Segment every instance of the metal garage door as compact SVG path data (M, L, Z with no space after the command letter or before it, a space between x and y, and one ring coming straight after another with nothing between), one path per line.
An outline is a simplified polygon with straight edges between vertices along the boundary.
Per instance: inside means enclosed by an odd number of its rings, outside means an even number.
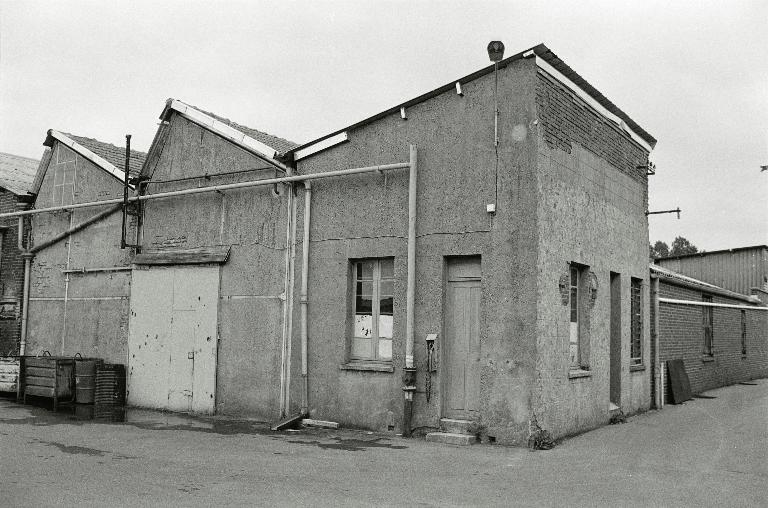
M127 400L129 405L179 411L213 414L215 409L215 395L217 352L217 308L219 289L219 266L142 266L134 269L132 276Z

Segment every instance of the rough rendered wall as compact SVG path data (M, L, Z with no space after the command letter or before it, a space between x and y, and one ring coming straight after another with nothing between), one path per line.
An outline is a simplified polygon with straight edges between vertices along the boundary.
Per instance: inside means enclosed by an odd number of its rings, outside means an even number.
M285 189L278 197L271 186L209 193L146 202L143 229L144 249L183 249L207 246L231 246L229 261L221 267L220 299L218 320L219 334L216 405L217 413L247 415L270 421L278 418L282 330L282 303L279 296L284 292L286 206ZM274 169L254 156L175 114L161 153L152 169L149 193L275 177ZM156 183L180 178L186 180L164 183Z
M535 223L535 144L529 131L534 117L535 65L526 59L499 71L500 144L499 149L498 200L496 196L493 107L494 74L463 84L463 97L452 90L407 109L407 121L396 113L349 132L350 141L298 162L299 174L408 161L409 143L418 145L418 175L414 354L417 373L413 428L436 428L441 414L441 367L433 376L430 402L426 397L426 334L438 333L437 352L439 358L443 329L446 260L449 256L482 255L482 275L479 425L499 442L522 443L527 437L530 391L535 365L535 281L537 233ZM389 422L400 432L403 412L402 369L404 364L407 267L407 171L391 171L386 177L375 174L316 181L313 186L309 289L309 408L313 417L333 420L347 425L387 431ZM353 371L340 368L348 359L347 343L351 332L351 259L395 256L393 372ZM294 338L293 379L299 379L298 333ZM496 216L486 213L487 203L497 203ZM298 380L291 398L296 403L300 396ZM302 235L300 212L298 238Z
M17 247L18 221L14 218L1 220L0 225L6 227L0 231L2 238L2 251L0 255L0 356L9 352L17 353L20 334L20 321L23 286L24 262ZM17 198L13 193L0 188L0 213L16 212Z
M538 249L538 391L534 405L538 423L557 436L579 432L607 422L609 418L610 316L610 271L621 275L621 408L626 414L649 408L650 378L648 298L650 282L647 267L648 231L645 213L647 206L647 178L644 171L636 167L647 163L647 152L552 79L539 73L537 90L538 118L538 219L540 231ZM567 297L562 299L559 286L560 278L568 275L570 262L588 266L598 285L594 306L584 305L582 336L589 375L577 377L570 376L569 345L569 309ZM630 277L643 279L643 369L630 372Z
M65 274L61 270L89 268L124 267L130 265L131 250L120 250L121 216L120 211L37 253L32 263L27 353L35 354L44 349L55 355L73 355L80 352L84 357L98 357L110 362L125 364L127 360L127 346L130 284L130 271L113 271ZM122 197L122 184L116 178L61 144L57 143L35 204L36 209L62 204L54 199L55 164L69 164L75 168L74 203ZM108 208L107 206L33 215L32 223L32 246L38 245L99 213Z
M747 354L741 355L741 310L731 308L713 308L713 324L712 357L703 355L704 336L702 312L702 306L683 305L659 302L659 327L660 361L664 362L675 359L683 359L693 394L715 388L751 379L768 377L768 312L761 310L746 310L747 330ZM701 302L703 292L666 283L662 280L660 284L660 297ZM712 302L743 306L746 302L712 294ZM667 378L665 386L670 386Z

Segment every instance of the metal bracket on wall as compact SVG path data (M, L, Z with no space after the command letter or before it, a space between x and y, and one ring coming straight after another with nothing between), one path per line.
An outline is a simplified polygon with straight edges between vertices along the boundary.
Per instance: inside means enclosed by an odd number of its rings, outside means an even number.
M680 219L680 216L681 210L678 206L678 208L670 210L656 211L650 212L652 211L646 211L645 214L646 216L654 214L659 214L676 213L677 215L677 219Z
M129 133L126 137L126 145L123 187L122 220L121 249L125 249L127 247L136 249L136 253L141 253L141 247L139 244L139 233L142 215L142 203L139 199L133 203L129 202L129 191L130 187L129 183L130 175L130 142L131 136ZM129 244L126 239L127 233L127 221L129 215L137 217L136 236L135 243ZM139 195L141 195L147 183L140 177L137 182L136 188Z

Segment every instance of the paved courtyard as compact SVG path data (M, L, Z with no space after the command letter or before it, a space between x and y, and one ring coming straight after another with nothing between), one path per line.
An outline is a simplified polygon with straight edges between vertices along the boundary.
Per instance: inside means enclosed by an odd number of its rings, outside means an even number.
M469 506L768 506L768 380L758 380L706 392L707 397L630 418L626 424L607 426L567 440L552 450L535 452L495 445L457 447L364 432L318 430L276 433L255 422L193 418L149 411L130 411L124 423L102 423L79 419L71 413L52 413L43 408L22 405L0 398L0 506L351 506Z

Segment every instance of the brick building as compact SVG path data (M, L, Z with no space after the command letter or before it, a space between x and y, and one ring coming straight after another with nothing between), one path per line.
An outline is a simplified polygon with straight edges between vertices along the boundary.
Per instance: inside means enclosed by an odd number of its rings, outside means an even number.
M0 306L0 356L8 353L17 354L20 334L24 269L24 263L18 245L18 219L8 218L0 220ZM26 205L32 199L30 193L34 176L40 162L39 160L3 153L0 153L0 213L15 212L20 205Z
M658 293L652 301L651 310L652 321L659 345L658 366L664 365L666 361L682 359L694 394L714 388L768 376L768 308L758 298L737 293L672 271L655 265L650 265L651 276L658 281ZM657 406L668 402L668 383L665 378L659 394L664 400L657 400ZM662 368L659 375L665 376Z

